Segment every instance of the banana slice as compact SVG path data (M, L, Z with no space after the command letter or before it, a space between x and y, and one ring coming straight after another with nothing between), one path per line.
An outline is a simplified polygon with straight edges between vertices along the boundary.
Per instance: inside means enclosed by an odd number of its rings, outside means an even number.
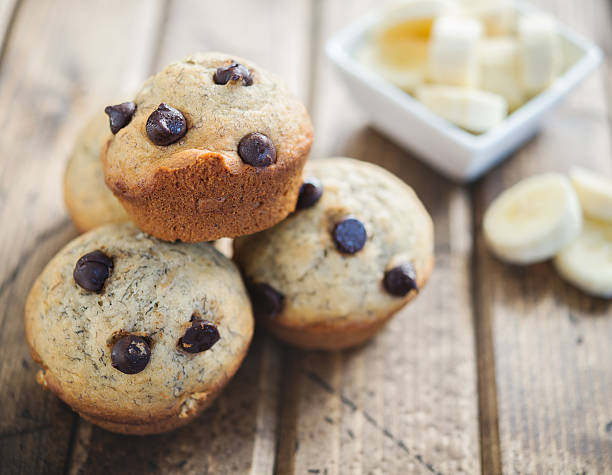
M579 199L581 205L585 214L590 217L607 221L612 221L612 180L589 170L579 167L575 167L570 170L570 179Z
M560 70L562 60L562 56L556 22L548 16L540 14L533 14L522 17L519 21L518 36L520 45L521 73L522 82L528 94L534 95L547 88L553 82Z
M406 92L413 94L417 87L423 84L425 76L424 61L419 69L416 65L414 69L397 67L385 62L378 54L377 48L370 43L364 43L355 53L355 57L359 62Z
M582 215L579 202L569 180L563 175L555 173L545 173L528 178L505 190L489 207L484 216L483 226L485 239L491 251L502 260L518 264L530 264L551 258L578 235L582 226Z
M506 100L501 96L487 92L469 88L435 85L423 85L416 90L416 98L435 113L458 126L475 133L484 133L500 123L506 116L508 108Z
M516 33L518 17L518 12L513 1L507 0L462 0L461 3L465 11L482 22L485 28L486 34L490 36L509 35Z
M397 38L392 41L388 39L379 39L378 44L378 50L381 61L390 68L397 69L406 69L417 70L425 72L427 65L429 44L427 40L416 37L415 38L407 36L403 38Z
M386 10L374 36L374 40L381 58L390 69L401 69L422 70L426 67L428 50L428 43L432 28L434 18L454 8L454 4L448 0L405 0L401 2L390 4Z
M390 36L398 35L403 36L407 34L411 36L419 36L424 39L428 39L433 19L437 17L458 11L458 7L455 1L451 0L404 0L393 2L387 5L383 14L383 18L379 26L379 31L389 31Z
M479 59L480 71L480 89L500 95L505 98L508 103L510 110L515 110L525 102L525 92L520 81L518 59L519 46L517 41L514 37L507 36L483 39L481 43Z
M561 250L554 260L554 265L561 276L566 280L588 294L604 298L612 298L612 223L608 222L586 219L582 231L576 239Z
M429 49L429 79L435 83L459 86L475 86L477 82L478 64L478 48L482 33L482 24L473 18L454 16L436 18L433 25Z

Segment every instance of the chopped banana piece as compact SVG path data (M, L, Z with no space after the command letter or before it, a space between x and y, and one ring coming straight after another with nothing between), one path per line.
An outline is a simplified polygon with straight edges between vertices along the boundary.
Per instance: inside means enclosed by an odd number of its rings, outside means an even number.
M511 111L515 110L525 102L526 95L520 79L519 68L519 47L518 42L512 35L493 38L484 39L481 44L479 59L480 69L480 79L479 88L497 94L505 98Z
M561 50L556 22L548 16L540 14L524 16L519 20L518 31L518 38L520 46L520 63L522 83L528 94L534 95L549 87L559 73L562 61Z
M584 212L587 216L598 219L612 222L612 179L606 177L592 171L580 167L576 167L570 170L570 179L579 199Z
M586 219L582 231L577 238L561 250L554 260L555 268L563 278L586 293L603 298L612 298L612 223L608 222Z
M414 69L395 67L382 60L376 49L372 44L366 43L356 51L355 56L358 61L393 84L406 92L413 94L417 87L423 84L425 73L425 62L421 63L419 68L416 64Z
M437 114L453 123L471 132L480 133L486 132L502 121L506 117L508 106L506 100L501 96L487 92L469 88L435 85L424 85L417 89L416 96L423 104Z
M456 16L458 17L441 17L436 19L433 26L429 49L429 77L432 82L446 85L465 86L473 86L477 85L478 61L478 52L479 44L482 34L482 24L475 19Z

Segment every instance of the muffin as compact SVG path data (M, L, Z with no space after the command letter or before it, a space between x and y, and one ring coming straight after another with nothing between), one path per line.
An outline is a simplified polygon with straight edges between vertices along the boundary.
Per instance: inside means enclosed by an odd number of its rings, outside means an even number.
M132 102L107 107L112 133L101 152L106 183L123 204L130 216L141 229L161 239L169 241L199 242L249 234L271 227L293 211L301 181L301 174L312 143L312 128L308 112L279 79L249 61L220 53L207 53L194 55L171 65L147 80Z
M102 225L123 222L129 220L128 216L120 203L105 185L100 156L101 147L110 134L107 117L101 112L92 117L80 132L71 155L68 160L64 176L64 200L69 214L77 228L82 232L88 231Z
M239 272L233 263L208 244L166 243L146 235L129 222L100 227L73 240L52 259L35 282L27 300L25 312L26 337L34 360L43 367L37 374L37 381L60 397L84 418L110 431L128 434L151 434L170 430L188 422L211 403L237 370L247 351L253 333L253 321L250 303Z
M412 189L392 174L373 164L346 158L314 160L306 165L304 182L297 203L297 211L286 220L266 231L237 239L234 244L234 258L242 269L252 301L255 318L279 338L295 346L310 349L339 349L359 344L371 337L399 310L417 295L427 281L433 267L433 221Z

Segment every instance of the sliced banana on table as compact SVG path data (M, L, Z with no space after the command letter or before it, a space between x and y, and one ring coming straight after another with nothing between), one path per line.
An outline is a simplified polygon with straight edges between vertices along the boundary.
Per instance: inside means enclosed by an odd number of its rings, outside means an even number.
M478 50L483 28L481 23L475 19L461 16L438 17L433 24L429 48L429 67L428 76L431 81L440 84L460 86L473 86L477 85L478 61Z
M516 264L530 264L550 259L579 235L582 225L582 213L578 199L569 180L563 175L555 173L545 173L528 178L507 189L490 205L485 214L483 225L486 242L493 253L501 259Z
M476 133L484 133L503 121L507 113L508 107L506 100L499 95L475 89L459 87L435 85L423 85L416 90L416 98L435 113L458 126Z
M612 222L585 219L582 231L577 238L561 250L554 260L554 266L563 278L588 294L604 298L612 298Z
M573 186L577 194L585 215L594 218L603 220L612 221L612 180L595 172L579 167L571 168L569 175Z

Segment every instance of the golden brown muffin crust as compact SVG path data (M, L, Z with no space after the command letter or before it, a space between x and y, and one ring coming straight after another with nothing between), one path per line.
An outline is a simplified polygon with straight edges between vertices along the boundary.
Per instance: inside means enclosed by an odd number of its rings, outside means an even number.
M204 241L247 234L267 228L286 217L294 208L300 181L300 174L308 155L312 139L312 127L306 109L276 77L246 60L219 53L195 54L170 66L148 80L135 98L136 111L130 123L109 139L102 153L106 183L122 202L133 219L142 229L164 240ZM184 137L169 146L155 145L146 134L146 124L150 114L163 102L179 110L185 117L188 129ZM243 162L238 153L238 144L243 137L252 132L264 133L275 144L277 161L268 167L255 167ZM236 61L250 69L254 85L248 86L239 83L216 84L212 79L217 68Z

